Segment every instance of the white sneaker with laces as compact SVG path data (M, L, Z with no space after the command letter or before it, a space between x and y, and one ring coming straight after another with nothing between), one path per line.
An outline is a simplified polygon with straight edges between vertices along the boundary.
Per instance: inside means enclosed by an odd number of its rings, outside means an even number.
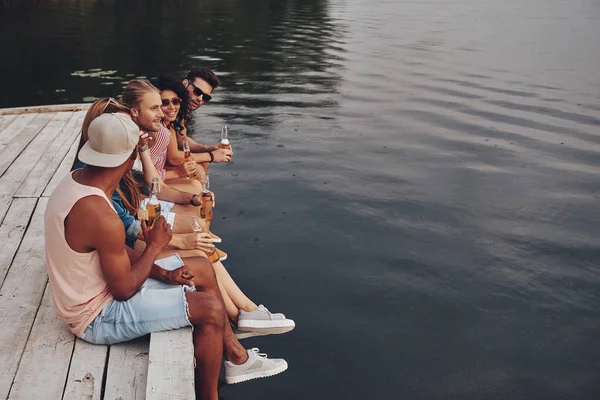
M285 371L288 367L287 362L283 359L269 359L265 353L259 353L259 348L253 348L248 351L248 359L244 364L236 365L228 361L224 361L225 371L225 380L227 384L233 384L242 382L253 379L267 377L279 374Z
M230 322L231 327L233 332L238 340L259 336L264 336L268 334L266 333L257 332L251 331L240 331L234 324Z
M287 319L284 314L278 313L272 313L263 305L259 305L256 310L249 312L242 310L239 311L237 326L240 331L249 331L266 334L280 334L288 332L295 328L295 323L292 319Z

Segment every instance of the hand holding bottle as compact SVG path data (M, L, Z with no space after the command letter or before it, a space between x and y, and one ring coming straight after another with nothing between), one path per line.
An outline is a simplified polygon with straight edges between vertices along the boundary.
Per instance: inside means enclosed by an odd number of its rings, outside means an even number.
M144 237L145 241L148 246L153 246L157 247L161 249L168 245L172 238L172 232L171 227L163 216L160 216L154 223L152 228L148 227L145 220L141 220L141 227Z

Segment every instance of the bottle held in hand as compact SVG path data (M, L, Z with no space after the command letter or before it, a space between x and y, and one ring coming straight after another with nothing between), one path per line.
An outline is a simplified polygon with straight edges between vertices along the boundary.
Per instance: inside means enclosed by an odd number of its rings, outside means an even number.
M231 149L231 147L230 143L228 139L228 125L224 124L226 125L222 125L221 136L221 140L219 145L220 149Z
M161 207L157 197L159 194L159 182L157 178L152 178L152 191L150 199L146 207L147 215L147 219L146 223L149 228L151 228L156 220L161 216Z
M182 144L185 160L186 162L190 160L191 157L191 153L188 141L184 139ZM195 172L191 174L188 173L186 177L188 180L197 178L196 177L196 173Z
M194 232L194 233L199 234L203 233L204 231L202 227L198 221L193 217L191 217L189 221ZM211 252L206 254L212 263L219 261L220 257L216 251L216 248L213 248Z
M212 194L209 189L210 184L208 175L207 174L203 180L203 190L201 196L201 218L207 221L211 221L213 216L213 208L214 202L212 196Z

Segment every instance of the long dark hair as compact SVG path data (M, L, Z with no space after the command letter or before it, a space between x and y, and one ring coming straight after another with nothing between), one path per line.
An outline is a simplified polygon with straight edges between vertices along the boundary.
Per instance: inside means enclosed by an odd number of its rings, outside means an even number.
M182 124L185 124L189 118L190 114L189 105L189 95L187 90L181 82L170 77L163 75L152 81L153 85L157 87L161 92L167 90L175 92L182 101L177 117L173 124L174 128L179 131Z

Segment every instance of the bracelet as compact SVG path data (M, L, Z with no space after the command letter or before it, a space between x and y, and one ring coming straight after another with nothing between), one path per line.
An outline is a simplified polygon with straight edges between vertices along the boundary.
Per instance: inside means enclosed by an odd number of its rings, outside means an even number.
M194 198L198 196L198 194L193 194L190 200L190 204L194 206L196 206L196 204L194 204Z
M148 150L148 146L147 144L142 147L138 147L138 151L141 153L142 152L144 152Z
M209 152L210 159L209 163L213 163L214 161L214 156L212 152Z

